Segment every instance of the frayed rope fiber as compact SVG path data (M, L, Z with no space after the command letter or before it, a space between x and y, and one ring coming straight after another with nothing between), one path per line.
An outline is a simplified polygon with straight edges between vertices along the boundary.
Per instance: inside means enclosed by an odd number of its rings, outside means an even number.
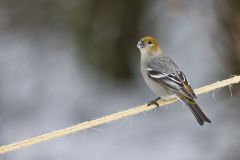
M156 107L155 105L147 106L146 104L140 106L123 111L106 116L92 120L81 123L73 126L67 127L67 128L54 131L38 136L28 139L17 142L12 144L6 145L0 147L0 154L3 154L35 144L50 140L56 138L64 136L90 128L96 126L108 123L117 120L130 116L134 115L154 109ZM233 84L239 83L240 81L240 74L239 76L235 76L231 78L202 87L194 90L197 95L198 95L212 91L216 89L221 88L226 86L230 86ZM174 99L169 99L167 100L158 100L159 106L164 106L172 103L178 100Z

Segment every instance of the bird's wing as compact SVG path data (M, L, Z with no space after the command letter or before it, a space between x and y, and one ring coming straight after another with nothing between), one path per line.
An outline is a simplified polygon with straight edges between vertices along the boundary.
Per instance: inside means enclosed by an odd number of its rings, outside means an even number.
M184 74L173 61L173 60L168 57L160 57L150 60L150 61L147 66L147 73L150 78L159 83L163 85L164 87L169 89L175 92L175 93L183 95L191 99L193 99L197 98L186 77Z

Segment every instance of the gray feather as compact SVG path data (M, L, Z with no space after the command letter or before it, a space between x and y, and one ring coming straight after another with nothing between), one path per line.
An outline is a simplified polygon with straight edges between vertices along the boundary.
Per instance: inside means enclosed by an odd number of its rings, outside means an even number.
M152 59L147 63L147 73L148 77L152 79L165 87L166 89L171 90L174 92L183 94L183 95L192 99L196 98L196 96L194 92L188 82L186 77L176 64L174 62L172 59L166 56L157 56L159 57L155 57ZM188 91L185 87L185 84L188 88Z

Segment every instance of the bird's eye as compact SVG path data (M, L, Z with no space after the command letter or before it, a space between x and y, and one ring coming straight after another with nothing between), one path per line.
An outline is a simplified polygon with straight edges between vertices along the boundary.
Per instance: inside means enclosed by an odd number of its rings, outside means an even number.
M148 41L148 44L152 44L152 42L150 41Z

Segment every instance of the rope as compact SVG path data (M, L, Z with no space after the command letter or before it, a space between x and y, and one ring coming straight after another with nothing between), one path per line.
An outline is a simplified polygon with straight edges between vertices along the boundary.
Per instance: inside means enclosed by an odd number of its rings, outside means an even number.
M54 131L38 136L28 139L17 142L12 144L6 145L0 147L0 154L4 154L9 152L29 146L56 138L64 136L90 128L95 126L104 124L130 116L134 115L154 109L156 106L154 105L148 106L145 104L140 106L123 111L106 116L89 121L84 122L73 126L67 127L67 128ZM239 76L235 76L231 78L218 82L196 89L195 88L195 93L198 95L215 90L216 89L231 85L240 82L240 74ZM167 100L162 100L158 101L159 105L160 106L164 106L172 103L178 100L174 99L169 99Z

